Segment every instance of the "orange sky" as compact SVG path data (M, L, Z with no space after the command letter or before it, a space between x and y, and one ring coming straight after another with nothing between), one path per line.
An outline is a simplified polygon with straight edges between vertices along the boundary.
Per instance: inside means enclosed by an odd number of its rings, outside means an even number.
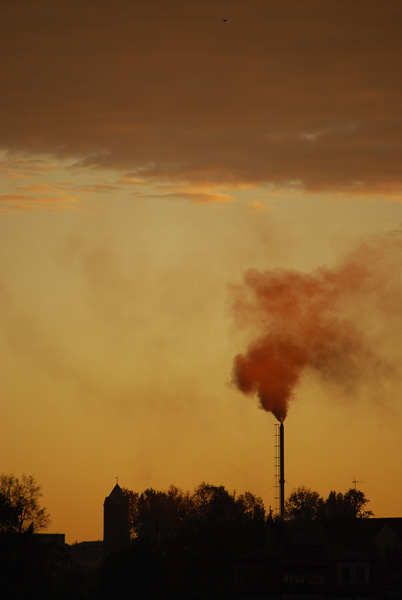
M258 399L244 397L231 382L234 356L246 353L248 344L269 331L273 308L260 312L251 305L240 323L233 307L235 289L249 270L314 278L321 267L334 274L347 262L365 266L361 285L347 284L329 307L342 335L357 330L367 353L353 352L335 364L322 352L301 374L292 392L286 424L286 491L303 484L325 495L332 489L345 491L357 477L376 516L400 516L402 492L398 468L401 451L401 278L401 138L402 6L395 1L288 0L278 3L255 0L162 0L59 2L4 2L1 8L0 115L0 245L1 471L34 474L43 487L43 500L52 516L51 531L65 532L68 541L102 538L102 503L118 476L120 484L137 491L150 487L165 489L171 484L191 490L202 481L262 495L267 505L274 505L273 476L274 416L258 409ZM291 313L297 335L309 336L299 314ZM347 377L339 366L354 362Z

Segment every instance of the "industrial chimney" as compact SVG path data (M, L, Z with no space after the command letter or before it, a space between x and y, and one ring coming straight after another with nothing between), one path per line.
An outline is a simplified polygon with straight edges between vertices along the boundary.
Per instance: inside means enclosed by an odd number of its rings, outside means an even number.
M284 462L284 426L282 421L279 428L280 435L279 452L279 484L280 492L279 496L280 502L280 516L283 520L285 513L285 491Z

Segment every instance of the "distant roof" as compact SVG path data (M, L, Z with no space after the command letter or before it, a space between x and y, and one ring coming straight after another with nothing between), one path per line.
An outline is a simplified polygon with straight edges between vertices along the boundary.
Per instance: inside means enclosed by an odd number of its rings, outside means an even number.
M267 544L239 558L239 561L253 562L258 561L277 560L285 564L297 560L297 564L310 563L317 564L324 559L335 560L373 560L378 554L377 542L378 534L390 528L398 539L402 542L402 518L370 518L368 519L337 520L294 522L287 522L271 530Z

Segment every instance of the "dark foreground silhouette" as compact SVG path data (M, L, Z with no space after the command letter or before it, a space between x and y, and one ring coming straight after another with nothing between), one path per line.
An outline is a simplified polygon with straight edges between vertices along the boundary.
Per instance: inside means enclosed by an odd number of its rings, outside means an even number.
M301 488L292 493L287 500L288 517L282 521L265 511L262 500L249 493L238 496L222 487L203 483L190 494L172 486L166 493L148 489L140 494L115 487L107 500L111 544L84 542L70 546L64 543L64 535L35 533L29 526L22 531L0 529L0 597L8 599L107 600L126 598L141 600L189 600L278 600L284 598L402 598L402 519L373 519L366 508L367 500L359 490L342 494L332 492L325 501L317 493ZM112 536L114 527L128 526L130 536ZM117 519L116 507L124 510L125 520Z

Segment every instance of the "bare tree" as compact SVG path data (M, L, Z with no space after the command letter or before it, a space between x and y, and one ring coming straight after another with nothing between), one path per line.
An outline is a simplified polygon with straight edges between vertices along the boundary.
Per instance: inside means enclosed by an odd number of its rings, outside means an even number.
M21 533L29 530L33 532L39 529L46 528L50 523L50 515L46 512L46 508L40 506L40 499L42 495L41 488L32 475L22 475L21 480L12 474L6 474L2 473L0 477L0 532L12 532Z

